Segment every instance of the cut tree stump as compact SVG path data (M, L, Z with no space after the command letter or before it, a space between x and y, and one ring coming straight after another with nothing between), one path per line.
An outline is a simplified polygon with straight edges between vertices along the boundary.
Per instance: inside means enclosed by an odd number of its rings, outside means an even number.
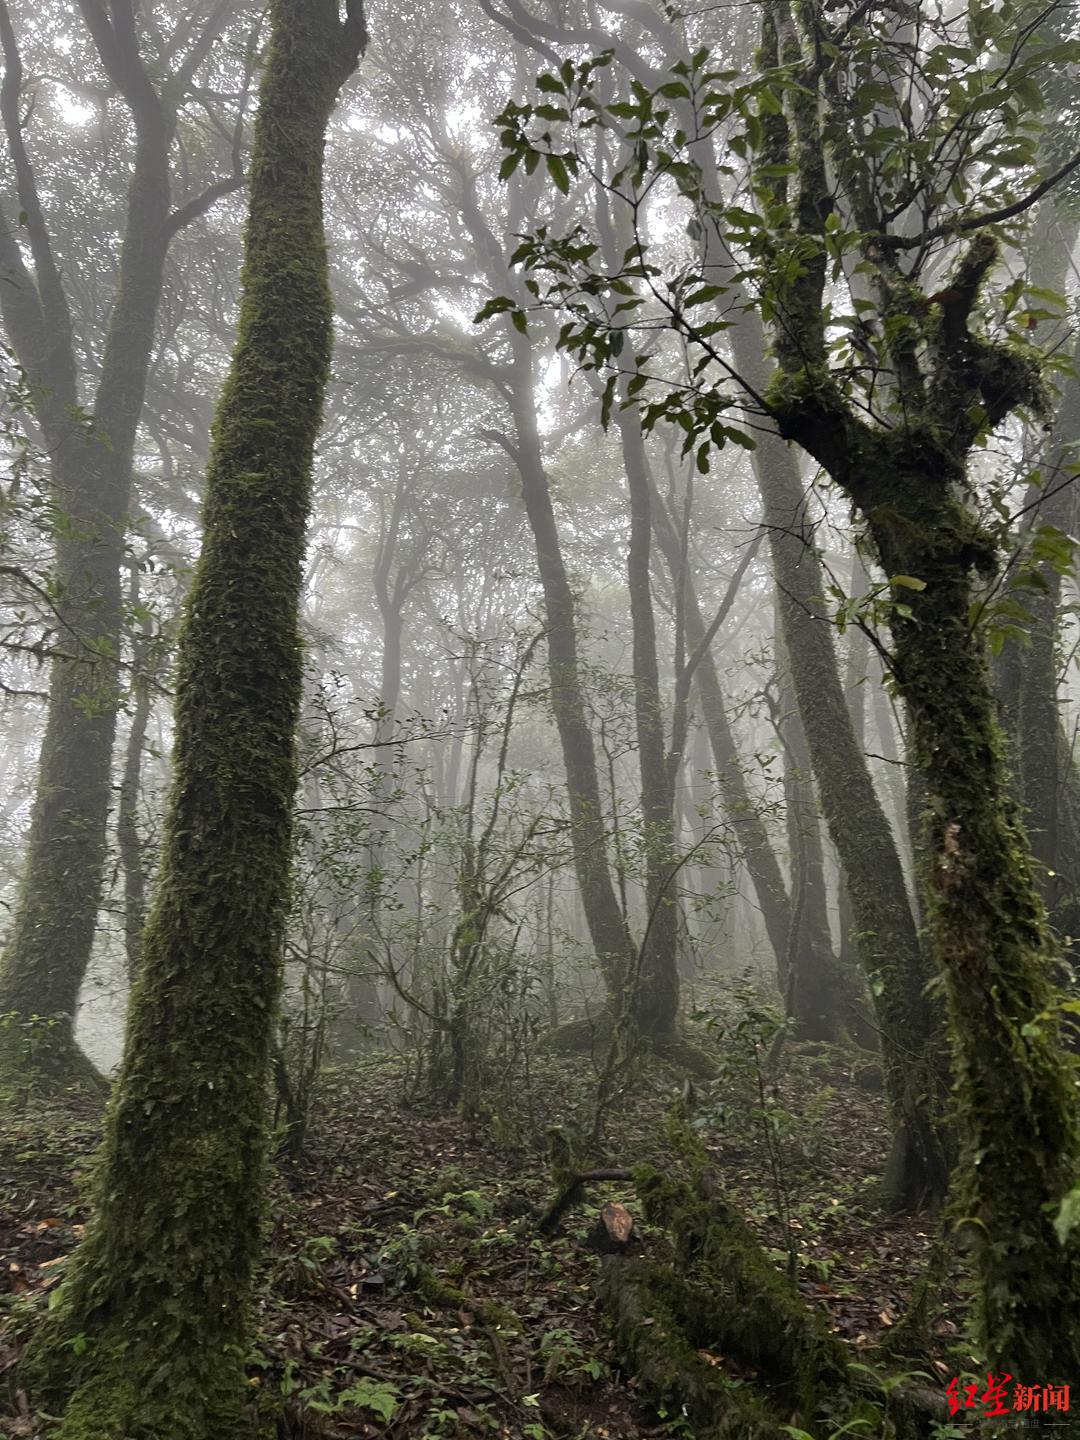
M587 1239L588 1245L602 1255L626 1254L634 1238L634 1220L628 1209L618 1202L607 1202L601 1209Z

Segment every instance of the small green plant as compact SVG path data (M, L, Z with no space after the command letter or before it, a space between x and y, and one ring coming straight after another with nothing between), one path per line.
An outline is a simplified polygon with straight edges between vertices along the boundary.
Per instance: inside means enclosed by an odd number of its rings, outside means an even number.
M364 1377L341 1393L338 1398L338 1409L350 1406L370 1410L387 1424L393 1419L400 1404L400 1389L388 1382Z
M15 1036L14 1041L8 1040L5 1045L6 1061L3 1074L0 1078L0 1086L14 1107L24 1111L29 1104L33 1091L33 1078L36 1073L36 1060L49 1035L59 1024L58 1017L35 1014L25 1017L15 1010L0 1015L0 1031Z
M538 1349L539 1357L544 1362L544 1378L546 1384L557 1378L568 1384L584 1384L598 1381L603 1372L603 1367L595 1356L587 1352L573 1333L564 1327L555 1327L545 1332L541 1338Z
M785 1160L785 1142L798 1132L801 1121L781 1105L772 1066L790 1023L773 1008L762 1002L757 988L748 973L734 989L734 1018L708 1013L697 1015L719 1039L720 1068L714 1088L724 1096L716 1106L704 1105L691 1123L700 1130L711 1125L731 1127L750 1117L752 1135L764 1148L773 1201L782 1226L789 1273L794 1280L798 1265L798 1252L791 1225L790 1185Z

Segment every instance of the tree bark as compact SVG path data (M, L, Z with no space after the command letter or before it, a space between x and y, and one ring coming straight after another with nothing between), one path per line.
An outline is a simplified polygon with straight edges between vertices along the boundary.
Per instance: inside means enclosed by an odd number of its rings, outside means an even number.
M147 670L151 642L148 627L135 641L132 651L132 685L135 701L127 743L119 793L116 829L124 882L124 923L125 947L129 980L133 982L138 969L146 910L147 882L145 848L138 817L143 755L151 709L151 678ZM137 598L137 584L132 584L133 595Z
M923 989L931 975L919 942L896 846L853 729L839 674L832 632L824 608L825 586L796 458L773 432L760 433L754 459L778 588L781 627L791 660L792 678L825 817L844 871L882 1045L885 1078L895 1135L885 1177L886 1201L896 1209L942 1198L948 1181L936 1106L945 1085L930 1037L941 1032ZM756 386L765 384L764 340L755 314L738 311L731 338L739 370Z
M921 449L883 442L875 459L883 462L864 512L887 574L916 575L927 587L912 598L912 617L894 619L895 670L912 721L915 749L928 789L928 848L932 863L929 904L952 1022L958 1099L958 1134L966 1156L962 1199L982 1273L980 1327L991 1363L1018 1373L1071 1374L1080 1360L1080 1255L1075 1244L1061 1247L1050 1224L1058 1203L1074 1181L1080 1150L1074 1089L1051 1023L1041 1019L1053 1001L1044 917L1019 821L1010 802L992 687L980 639L968 621L972 595L972 520L942 481L942 464L927 473ZM905 520L898 526L890 509L902 494Z
M632 630L634 695L646 864L647 922L638 957L634 1002L640 1030L654 1040L668 1038L674 1032L679 1000L677 896L669 889L675 868L674 791L668 773L663 706L661 701L655 625L651 588L652 497L648 463L639 418L634 410L619 412L618 423L630 501L630 540L628 558L628 582Z
M636 960L636 951L615 893L608 861L608 838L603 811L593 737L588 722L580 670L574 596L564 558L537 424L535 394L536 381L531 339L515 329L510 332L511 359L502 379L514 424L515 444L505 445L518 470L524 507L535 546L537 566L545 603L550 696L566 775L574 869L592 946L609 994L617 1010L623 1003L626 984ZM470 174L462 179L461 216L493 293L513 292L516 283L507 266L502 248L482 215L477 201L475 180Z
M223 1440L251 1433L243 1369L248 1344L252 1275L261 1227L267 1130L267 1081L288 891L296 766L293 746L303 687L297 618L313 455L331 349L331 308L322 217L322 157L328 115L366 40L362 16L352 3L342 23L335 0L272 0L271 39L255 131L238 341L216 416L204 514L204 539L180 638L174 764L162 873L145 936L141 973L132 998L124 1059L107 1124L95 1215L26 1362L23 1378L41 1405L65 1404L64 1440Z
M814 797L809 750L790 679L789 659L780 634L775 642L778 671L779 712L775 720L783 751L785 799L790 860L793 926L786 959L785 1012L795 1023L798 1038L832 1042L839 1040L852 1019L843 1012L852 996L833 949L827 906L827 890L821 829Z
M53 498L58 516L54 570L64 645L51 667L49 698L25 862L12 930L0 966L0 1013L47 1017L53 1023L34 1053L35 1079L45 1085L97 1078L73 1040L77 997L91 955L104 870L113 749L119 700L117 664L122 632L121 570L131 490L134 444L146 387L166 254L171 235L169 157L176 116L161 100L140 58L132 8L121 5L108 16L102 6L82 0L80 8L109 80L128 106L135 129L135 151L119 265L119 286L109 319L96 394L88 424L78 411L77 370L70 313L20 124L21 63L6 7L0 8L0 31L6 64L1 106L34 265L31 275L8 223L0 217L0 303L7 331L36 397L37 413L51 454ZM5 1054L0 1065L26 1064L22 1054ZM18 1027L9 1027L0 1036L18 1038Z
M740 852L752 880L768 938L776 959L778 984L782 994L786 984L786 960L791 917L790 904L781 868L762 818L748 790L744 770L729 723L711 646L703 651L694 676L727 814L738 838ZM655 487L652 494L651 520L657 542L675 586L683 582L687 649L696 654L708 632L692 577L684 576L679 538Z
M567 781L575 871L593 947L612 998L619 1005L634 962L634 949L614 891L607 856L608 840L601 801L593 737L587 719L579 664L574 598L565 564L536 425L532 352L527 337L512 335L511 402L517 441L517 465L522 484L522 496L534 542L545 602L551 702L561 745Z

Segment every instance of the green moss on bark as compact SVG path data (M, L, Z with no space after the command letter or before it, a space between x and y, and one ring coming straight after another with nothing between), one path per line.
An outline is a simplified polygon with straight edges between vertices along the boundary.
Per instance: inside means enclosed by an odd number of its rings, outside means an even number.
M809 1311L791 1282L772 1265L737 1210L719 1195L705 1195L643 1166L635 1172L635 1183L646 1217L671 1232L679 1273L692 1282L697 1296L689 1308L696 1342L730 1352L762 1371L776 1399L799 1409L806 1418L818 1415L829 1396L843 1390L847 1382L846 1360L839 1342L829 1335L820 1319Z
M271 44L255 132L239 335L214 426L201 553L181 634L174 773L161 879L144 939L142 968L131 1002L124 1061L107 1122L93 1221L47 1318L32 1342L21 1376L38 1404L63 1411L62 1440L222 1440L254 1432L244 1381L252 1268L259 1248L267 1126L266 1081L287 894L301 668L297 613L313 453L330 356L331 312L322 219L322 153L329 112L364 43L359 14L341 24L336 0L273 0Z
M896 676L911 716L917 759L927 779L930 866L929 903L937 963L944 979L954 1045L957 1132L963 1164L956 1200L957 1219L972 1246L980 1276L979 1330L989 1361L1016 1374L1039 1373L1063 1380L1080 1364L1080 1246L1060 1247L1051 1227L1053 1215L1080 1168L1075 1079L1052 1020L1042 1018L1053 1004L1052 949L1024 835L1010 796L989 672L979 635L970 624L974 567L992 548L962 503L960 478L943 487L938 469L931 479L894 440L879 458L878 486L906 498L905 524L896 525L892 506L871 507L867 517L886 573L917 575L926 588L910 596L910 616L893 620Z

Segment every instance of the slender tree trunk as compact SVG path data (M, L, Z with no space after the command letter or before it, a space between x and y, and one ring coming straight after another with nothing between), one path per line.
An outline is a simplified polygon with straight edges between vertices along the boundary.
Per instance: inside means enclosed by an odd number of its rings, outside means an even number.
M641 1031L656 1040L668 1037L674 1032L679 1000L678 942L679 913L676 894L670 888L676 862L673 806L674 792L668 774L651 585L651 484L638 413L629 409L619 414L619 427L631 512L628 576L633 643L633 677L646 863L647 925L639 953L635 1005Z
M150 677L146 672L150 642L148 630L144 628L142 635L134 642L132 654L132 684L135 701L127 743L118 801L117 840L124 880L124 921L125 947L129 979L133 981L138 969L146 910L147 879L145 849L138 818L143 754L151 708ZM137 599L137 586L132 587Z
M924 991L931 974L920 945L895 842L872 782L865 755L857 744L839 674L833 636L825 611L825 586L796 457L776 434L762 432L753 456L778 587L781 628L791 660L791 673L822 806L846 878L861 956L874 1001L887 1092L894 1126L894 1140L885 1175L885 1200L895 1209L943 1198L948 1179L939 1117L945 1084L940 1045L943 1028ZM735 311L739 316L731 332L737 367L755 386L767 383L763 337L756 315Z
M515 429L515 444L505 446L515 462L521 482L522 498L534 544L545 605L551 704L559 736L567 784L575 874L593 949L609 994L617 1009L622 1006L626 981L636 958L633 943L617 899L608 862L608 839L603 812L593 736L588 723L580 671L574 597L564 559L537 424L533 354L529 336L510 331L511 361L504 379ZM474 177L466 176L461 192L462 218L494 294L511 292L517 283L507 267L504 252L478 207ZM520 189L511 189L511 204L518 210L524 204Z
M865 756L866 750L867 689L866 679L870 655L869 639L864 629L856 625L848 631L844 673L844 689L856 744ZM837 900L840 931L840 960L845 969L853 973L859 965L858 949L856 941L857 929L842 861L838 859L839 879ZM852 598L865 592L869 578L858 552L853 557L850 591Z
M1022 811L1040 888L1052 922L1060 930L1058 910L1069 883L1058 860L1061 843L1059 811L1066 772L1061 769L1061 697L1059 693L1059 655L1062 567L1045 560L1037 566L1042 584L1025 592L1024 605L1031 615L1025 644L1018 647L1015 707L1016 742L1014 760L1019 776ZM1073 373L1063 378L1062 395L1049 437L1042 447L1039 488L1030 487L1026 500L1031 507L1031 529L1036 532L1045 527L1072 534L1077 514L1076 487L1067 470L1076 460L1075 446L1080 437L1080 383L1075 368L1080 359L1080 345L1073 345ZM1033 238L1032 266L1036 283L1057 293L1066 290L1069 257L1077 239L1077 226L1049 198L1041 208ZM1049 347L1067 339L1064 325L1056 324L1041 340Z
M823 844L812 784L809 751L790 679L786 649L778 636L777 653L780 704L777 725L784 754L784 784L790 857L793 928L788 947L785 1011L795 1021L799 1038L835 1042L844 1033L848 1019L844 1013L850 994L833 949L828 916Z
M359 9L340 22L336 0L272 0L271 40L255 132L238 341L216 416L204 514L204 540L180 638L174 771L162 867L129 1016L124 1060L109 1114L94 1218L28 1357L23 1376L42 1405L66 1404L62 1433L67 1440L227 1440L251 1433L243 1371L248 1345L252 1274L263 1212L268 1073L288 890L302 671L297 619L313 454L331 348L331 310L322 219L322 155L328 114L366 39Z
M709 647L702 655L695 672L695 681L727 814L738 839L741 854L751 878L767 934L776 959L778 984L782 994L786 986L786 964L791 914L790 904L780 865L765 826L747 786L745 773L728 720L713 653ZM687 649L696 654L708 630L691 576L682 577L682 558L678 535L654 487L652 495L651 517L654 533L675 586L683 582Z
M574 600L563 556L536 424L532 355L529 340L515 332L512 338L511 401L516 431L516 457L522 485L522 496L534 542L545 601L551 702L561 745L567 781L575 871L592 944L612 998L620 1004L634 949L615 894L607 858L608 840L601 801L593 737L587 719L579 665Z

